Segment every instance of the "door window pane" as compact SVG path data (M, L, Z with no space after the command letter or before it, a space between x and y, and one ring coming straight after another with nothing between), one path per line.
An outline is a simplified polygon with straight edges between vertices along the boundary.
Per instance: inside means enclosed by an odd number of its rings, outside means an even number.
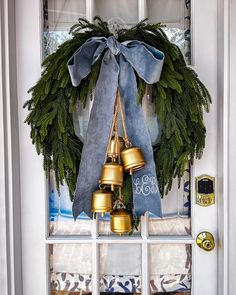
M148 5L148 17L149 21L153 23L158 22L168 24L168 26L173 26L184 27L185 18L187 13L186 10L188 9L188 5L186 0L149 0L147 1Z
M120 1L114 0L96 0L95 2L94 0L95 8L95 15L97 15L108 22L109 25L116 24L133 25L137 23L138 21L138 0L118 0Z
M75 292L81 292L78 294L88 294L92 292L92 248L90 244L55 244L49 245L50 265L50 290L54 292L62 291Z
M191 4L190 0L148 0L148 16L149 22L154 23L160 22L167 27L162 28L167 35L170 41L178 45L184 56L186 63L189 64L191 63L191 46L190 25L191 15L190 17L191 9Z
M141 266L141 259L142 253L140 244L101 244L100 247L100 291L107 293L136 293L141 294L141 277L142 273Z
M150 284L151 294L161 294L167 292L174 292L178 291L185 292L189 292L191 289L191 266L192 262L191 255L191 245L179 244L154 244L150 246Z
M191 216L190 218L191 211L190 202L191 198L190 183L190 168L191 167L187 166L183 177L181 180L180 187L178 187L178 179L174 180L173 186L171 191L161 200L162 204L163 218L156 218L153 214L149 214L149 235L191 235Z

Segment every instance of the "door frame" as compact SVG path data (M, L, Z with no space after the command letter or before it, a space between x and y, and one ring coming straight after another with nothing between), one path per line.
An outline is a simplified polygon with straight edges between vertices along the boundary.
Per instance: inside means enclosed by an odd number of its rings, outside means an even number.
M17 103L17 89L19 92L20 83L16 84L16 69L22 53L16 45L26 40L19 40L16 31L21 12L26 9L20 0L2 0L0 6L1 21L0 26L0 58L1 62L0 75L0 159L2 164L0 168L0 229L1 233L0 248L2 290L4 295L23 295L23 287L27 289L27 281L22 274L25 257L21 247L26 248L29 254L36 250L27 248L27 239L22 239L21 226L31 227L22 223L21 214L27 214L27 212L21 212L21 202L24 202L24 188L29 180L20 178L20 163L23 168L32 164L23 162L20 153L18 133L24 115ZM218 59L217 63L218 69L217 73L218 77L218 157L218 220L219 224L218 249L218 295L233 295L236 288L236 282L234 278L236 274L234 267L236 263L236 257L233 250L235 246L233 238L236 233L236 222L234 215L236 186L233 178L236 171L236 163L234 153L236 149L236 140L233 132L236 125L236 103L233 99L236 95L236 86L234 82L236 75L236 39L233 30L236 26L236 4L229 0L218 0ZM42 251L41 260L36 262L45 264L47 260L47 250L43 249L41 241L45 242L46 228L44 236L33 235L36 249ZM37 188L37 183L32 184L38 189L33 201L34 205L46 208L46 204L36 200L45 193L46 185ZM44 183L44 172L38 173L41 169L41 159L37 159L33 164L37 163L37 167L31 167L30 171L37 170L37 177L41 177L39 183ZM33 4L39 7L33 11L31 17L35 17L40 20L41 5L39 0ZM37 60L41 62L41 47L33 54ZM39 75L39 67L36 67L31 86ZM36 158L34 147L29 149L29 157ZM44 222L46 216L41 216L37 223ZM35 38L40 38L40 32L35 32ZM31 49L25 47L26 51ZM44 288L46 293L46 283Z

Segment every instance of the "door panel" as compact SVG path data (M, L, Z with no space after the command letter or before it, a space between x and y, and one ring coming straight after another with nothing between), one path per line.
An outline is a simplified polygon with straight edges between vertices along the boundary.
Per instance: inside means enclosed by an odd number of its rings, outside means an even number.
M192 0L192 24L190 28L190 1L161 1L157 0L141 1L111 1L88 1L44 1L44 7L40 1L33 5L29 0L17 1L18 53L18 82L19 104L23 104L26 98L26 91L33 85L40 75L41 51L43 57L54 51L60 43L68 38L68 29L78 16L93 15L99 14L110 22L110 27L115 30L120 22L128 26L137 22L141 15L149 16L151 22L162 21L168 24L165 30L170 39L179 45L188 63L192 61L195 69L212 94L213 102L211 113L204 116L208 131L207 144L203 159L195 162L193 167L186 167L186 173L179 190L175 183L171 193L162 201L165 215L163 220L147 215L142 219L138 229L132 237L116 238L109 231L109 216L102 220L89 220L86 216L81 217L74 223L71 213L71 205L66 187L62 187L61 198L56 191L52 172L49 183L45 184L42 168L41 158L37 157L29 139L29 128L20 123L22 197L24 196L22 203L22 216L23 246L24 294L49 294L46 292L70 291L68 284L72 285L73 292L78 292L81 281L87 293L109 292L112 282L123 289L135 280L133 292L145 294L163 294L180 291L186 292L191 290L191 294L217 294L216 285L217 259L216 250L206 253L195 245L194 239L200 231L207 230L217 235L217 205L205 208L195 204L194 177L204 173L216 176L216 150L217 144L216 111L216 3L212 0L207 2L199 1L197 6ZM118 269L122 266L116 253L124 246L127 251L137 246L141 249L134 252L140 264L139 272L125 273L129 280L119 278L120 273L110 273L104 265L115 263ZM86 279L80 269L74 269L81 259L76 253L85 253L83 249L90 252L89 260L91 264ZM81 124L82 136L86 131L86 115L78 112L76 119ZM21 123L26 115L25 111L19 110ZM124 263L123 267L135 267L135 263ZM132 13L127 13L127 6L132 7ZM70 259L66 258L67 249L73 249L68 253ZM44 23L39 11L44 12ZM202 262L210 267L202 268ZM190 51L190 29L192 42ZM32 205L32 193L35 201ZM82 112L89 112L90 107ZM90 281L86 287L86 280ZM109 251L114 254L107 255ZM33 271L36 276L32 278ZM119 290L114 288L113 292Z

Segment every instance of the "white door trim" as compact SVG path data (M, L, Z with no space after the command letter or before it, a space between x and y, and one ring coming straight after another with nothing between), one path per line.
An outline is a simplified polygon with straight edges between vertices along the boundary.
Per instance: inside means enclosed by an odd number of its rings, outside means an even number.
M20 182L19 139L18 116L18 111L16 63L15 14L14 0L2 0L0 4L0 239L0 278L1 294L6 295L22 295L22 274L21 251L21 224L20 201Z
M15 34L14 13L16 17L16 24L17 30L27 30L27 20L18 27L22 12L30 8L22 6L24 1L5 0L1 1L0 46L1 59L0 80L0 158L1 162L0 169L0 211L1 217L0 221L1 237L0 243L1 249L0 255L1 261L1 287L2 294L15 295L22 295L21 247L20 206L19 159L18 122L17 110L19 111L20 126L25 113L17 104L16 95L16 73L15 50L20 48L15 45ZM219 133L218 164L218 176L219 228L218 291L218 295L233 295L236 288L235 271L236 260L234 240L236 232L235 210L236 206L236 182L234 178L236 171L236 163L235 159L236 143L234 127L236 126L236 84L234 80L236 76L236 39L233 30L236 26L236 3L229 0L218 0L218 29L219 33L218 54L218 127ZM37 163L37 167L29 167L29 176L34 170L38 170L42 160L36 158L33 164ZM32 196L32 198L42 197L44 188L40 187L37 195ZM36 233L31 232L32 236L36 243L40 238L44 243L44 237L37 237ZM35 17L40 21L40 9L35 16L29 10L29 17ZM21 64L22 50L17 55L17 65ZM40 64L40 47L34 55ZM22 200L24 201L25 184L21 185ZM28 29L36 29L35 38L41 37L37 27ZM30 164L23 161L28 160L21 158L21 167ZM46 290L46 283L41 282L41 291ZM36 80L39 74L36 69L32 82ZM37 0L33 5L39 8L41 1ZM46 260L46 250L39 244ZM38 220L44 222L44 215ZM35 184L31 184L28 189L33 188ZM32 154L36 152L32 146ZM27 289L27 279L24 283ZM17 80L25 78L19 76ZM16 11L13 10L16 2ZM44 177L42 172L39 177ZM26 183L27 179L22 181Z
M236 190L236 183L235 179L236 167L236 139L235 135L236 119L236 82L235 84L236 73L236 2L228 0L218 0L218 30L219 34L218 39L218 125L220 136L218 152L218 157L219 163L218 170L219 184L218 188L219 196L219 210L218 214L219 240L218 273L218 294L231 295L235 294L236 284L236 271L235 267L236 263L235 245L236 227L235 211L236 205L236 200L235 196Z

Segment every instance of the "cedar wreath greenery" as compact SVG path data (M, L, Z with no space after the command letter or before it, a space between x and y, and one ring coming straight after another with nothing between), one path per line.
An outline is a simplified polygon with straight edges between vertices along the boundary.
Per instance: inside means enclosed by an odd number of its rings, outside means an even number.
M113 34L108 29L108 24L96 16L93 24L84 19L80 19L71 29L72 38L61 45L56 52L47 57L42 64L43 68L42 76L33 88L29 89L32 98L23 105L28 108L29 113L25 121L30 125L32 142L36 147L37 153L43 155L44 161L44 169L48 177L50 169L54 169L56 178L57 187L66 180L72 200L74 193L83 144L80 139L76 136L73 125L73 113L78 99L85 104L95 85L99 74L102 57L94 64L90 73L77 88L72 86L67 66L67 62L77 49L90 37L99 36L109 37ZM171 188L174 177L182 178L187 161L193 162L194 158L201 158L205 143L206 130L203 120L204 111L208 112L211 101L209 92L192 69L187 67L180 49L169 41L162 29L162 24L149 24L144 20L132 28L118 31L117 36L118 41L135 40L143 41L165 53L165 59L160 81L152 86L156 107L156 112L162 127L161 139L158 145L153 148L160 190L163 197ZM123 192L125 204L131 209L132 205L132 194L130 188L130 179L126 178ZM141 104L147 84L137 76L138 90L138 100Z

